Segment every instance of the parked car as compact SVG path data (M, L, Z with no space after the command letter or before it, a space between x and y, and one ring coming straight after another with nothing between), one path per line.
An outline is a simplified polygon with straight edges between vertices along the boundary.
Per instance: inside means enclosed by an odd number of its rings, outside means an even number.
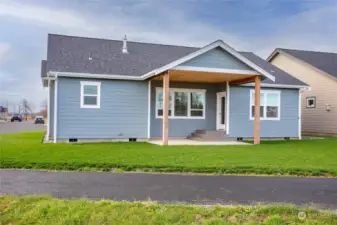
M35 124L44 124L45 120L44 122L44 117L42 116L36 116L35 119Z
M19 114L13 114L13 116L11 118L11 122L17 121L21 122L23 119L21 115Z

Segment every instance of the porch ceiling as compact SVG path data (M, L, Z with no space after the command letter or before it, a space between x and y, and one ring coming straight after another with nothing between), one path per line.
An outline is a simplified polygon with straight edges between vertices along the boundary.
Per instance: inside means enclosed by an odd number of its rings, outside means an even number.
M237 74L225 73L211 72L207 72L179 70L169 70L170 76L169 80L171 81L184 82L205 83L217 83L234 82L243 80L248 82L252 82L253 78L257 75L247 74ZM164 73L160 75L152 78L152 80L163 80Z

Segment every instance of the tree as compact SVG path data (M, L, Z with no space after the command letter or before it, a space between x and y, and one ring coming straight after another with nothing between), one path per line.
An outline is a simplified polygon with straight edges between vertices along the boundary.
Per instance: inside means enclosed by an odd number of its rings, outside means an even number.
M30 112L32 112L31 106L27 99L26 100L25 98L21 100L20 109L22 110L20 110L26 118Z
M48 111L47 107L48 109L48 104L47 99L44 99L41 104L41 106L42 110L40 111L42 114L42 116L47 117L48 115Z

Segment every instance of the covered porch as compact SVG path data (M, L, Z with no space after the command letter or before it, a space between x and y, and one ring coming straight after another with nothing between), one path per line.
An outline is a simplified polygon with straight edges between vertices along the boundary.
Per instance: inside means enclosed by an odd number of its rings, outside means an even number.
M223 130L224 134L228 134L229 128L229 101L224 99L229 99L230 93L230 86L248 83L255 83L254 106L254 144L260 144L260 102L261 74L253 70L244 70L222 69L206 68L190 67L188 68L180 66L167 70L151 78L150 83L153 82L160 83L162 94L162 106L160 110L156 109L156 117L159 113L161 120L162 126L161 139L160 141L162 145L169 145L169 127L171 122L174 122L171 119L174 113L170 104L171 92L176 89L176 83L185 84L195 83L208 85L217 85L216 96L216 115L212 115L216 117L216 130ZM194 114L202 116L204 120L211 120L215 117L209 118L209 111L206 115L205 108L203 112L198 112L198 109L193 110L190 105L188 105L189 115ZM170 140L170 145L180 144L180 142ZM204 99L206 106L210 103L207 101L208 97ZM182 123L177 125L184 129L184 124ZM203 90L194 89L200 92ZM174 117L178 119L182 119L184 118ZM193 145L198 143L194 141ZM192 101L189 99L188 104ZM192 143L184 143L188 145ZM191 117L188 119L195 119ZM178 122L174 121L176 125Z

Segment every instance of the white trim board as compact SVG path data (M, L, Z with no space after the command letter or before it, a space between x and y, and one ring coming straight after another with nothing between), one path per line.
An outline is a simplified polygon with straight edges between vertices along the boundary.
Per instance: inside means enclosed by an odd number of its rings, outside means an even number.
M260 117L260 120L267 120L280 121L281 115L281 91L279 90L260 90L260 94L262 94L264 95L263 102L261 100L260 105L261 106L265 107L264 108L263 113L263 117ZM255 102L254 100L255 96L252 98L252 94L256 93L254 89L250 89L250 93L249 100L250 98L249 111L249 118L250 120L254 120L254 118L252 115L252 106L254 106ZM278 108L278 112L277 117L272 117L268 118L267 115L267 106L277 106ZM278 100L277 105L267 105L267 95L270 94L277 94L278 96Z
M147 126L148 128L147 132L148 130L147 135L148 139L150 139L151 133L151 80L149 80L148 83L148 122Z
M54 122L53 120L54 124L54 131L53 135L54 141L52 142L56 143L57 141L57 107L58 97L57 99L58 93L58 81L56 78L54 85Z
M101 82L82 81L81 81L80 101L80 108L100 108L101 92ZM97 94L85 94L84 91L84 86L87 86L85 85L96 86L97 88ZM89 96L96 97L96 105L85 105L84 102L84 98L85 96Z
M232 69L214 68L204 67L186 66L177 66L172 69L176 70L191 71L204 72L223 73L233 74L252 75L260 75L260 74L253 70L246 70Z
M165 71L173 68L189 60L194 58L215 48L219 47L231 54L233 56L252 68L261 74L273 81L275 81L275 77L257 65L246 58L238 52L226 44L221 40L216 40L218 41L213 42L194 52L177 60L157 69L151 71L143 75L142 76L142 77L147 78L161 73Z
M157 68L140 76L131 76L117 75L97 74L79 73L57 72L53 71L47 72L55 76L74 77L85 77L105 79L109 79L132 80L145 80L149 78L159 74L165 71L173 68L189 60L194 58L215 48L219 47L226 51L239 60L249 66L256 71L257 74L261 74L273 81L275 81L275 76L274 76L254 63L232 48L226 44L222 40L218 40L211 43L198 50L183 57L170 63L159 68ZM208 68L208 72L214 72L210 70L216 70L219 68Z
M278 84L271 84L261 83L261 87L279 88L283 88L290 89L288 88L292 89L290 88L297 89L307 89L311 88L309 86L295 85ZM245 84L241 84L240 86L254 87L256 85L253 83L249 83Z
M171 109L171 116L169 116L169 119L205 119L206 117L206 99L207 101L206 94L206 90L204 89L195 89L175 88L169 88L169 96L172 96L171 106L170 111ZM191 109L191 96L192 95L188 94L187 111L187 116L174 116L174 111L175 105L174 96L173 92L184 92L188 93L195 92L199 92L204 93L204 105L202 110L198 109ZM156 87L155 96L155 118L157 119L161 119L164 117L158 115L158 103L157 105L158 99L158 93L163 91L163 87ZM203 112L203 116L191 116L191 111L201 111Z
M230 87L229 82L226 82L226 96L227 94L226 99L226 132L227 136L229 134L229 130L230 116Z
M302 133L301 122L302 121L301 112L302 105L301 92L303 91L299 90L298 95L299 93L299 98L298 102L299 100L298 107L298 137L301 141L302 137Z

